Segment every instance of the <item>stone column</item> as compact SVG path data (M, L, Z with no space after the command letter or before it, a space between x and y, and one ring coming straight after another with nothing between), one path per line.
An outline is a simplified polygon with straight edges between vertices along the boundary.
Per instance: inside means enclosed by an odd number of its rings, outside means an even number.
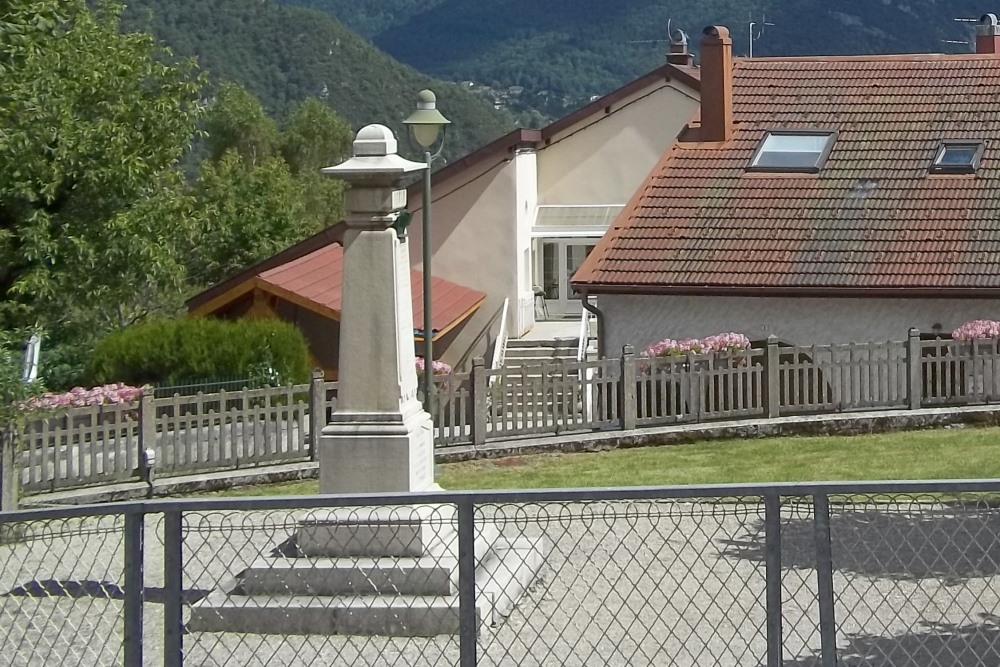
M346 195L346 231L344 239L344 255L337 408L322 431L318 451L321 493L411 492L431 489L434 479L432 422L417 398L409 254L401 217L406 204L406 191L400 185L401 178L427 168L398 156L396 139L387 127L371 124L360 131L354 144L354 157L340 165L322 170L325 174L346 179L351 186Z

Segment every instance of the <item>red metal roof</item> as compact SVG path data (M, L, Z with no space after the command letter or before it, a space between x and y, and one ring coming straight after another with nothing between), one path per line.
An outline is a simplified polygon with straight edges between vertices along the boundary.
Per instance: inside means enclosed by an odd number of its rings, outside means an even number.
M1000 58L993 56L918 56L834 57L738 60L734 64L734 137L723 145L684 141L697 135L693 126L672 146L574 278L574 284L590 292L715 292L733 289L798 291L965 290L1000 287ZM772 129L837 129L838 137L820 174L749 173L745 170L765 133ZM987 148L975 175L927 174L941 139L983 140Z
M339 313L342 307L343 269L343 247L336 242L280 265L263 271L258 275L261 281L275 288ZM440 278L432 277L432 320L435 333L448 330L478 308L487 296L483 293ZM411 271L411 289L413 301L413 315L417 336L422 335L423 312L422 275L417 271Z

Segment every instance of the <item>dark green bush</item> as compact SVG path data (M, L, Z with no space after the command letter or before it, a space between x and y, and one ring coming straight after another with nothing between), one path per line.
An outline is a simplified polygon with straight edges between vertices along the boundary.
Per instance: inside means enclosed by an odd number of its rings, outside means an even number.
M209 318L183 318L170 320L160 319L141 323L108 335L97 345L90 362L91 380L96 385L112 382L124 382L131 385L154 384L178 384L207 378L230 377L252 378L261 383L278 384L305 382L309 379L309 355L306 341L299 330L287 323L273 320L225 320Z

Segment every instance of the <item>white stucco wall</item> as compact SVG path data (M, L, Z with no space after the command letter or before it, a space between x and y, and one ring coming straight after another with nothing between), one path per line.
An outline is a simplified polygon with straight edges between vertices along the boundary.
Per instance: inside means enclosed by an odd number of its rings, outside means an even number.
M538 152L538 188L540 204L603 205L620 205L626 203L698 108L697 93L675 81L661 81L642 91L615 103L610 113L593 116L578 124L562 131Z
M499 156L496 160L459 173L453 178L434 183L431 234L433 252L431 268L432 274L487 293L486 301L464 326L442 359L453 365L472 346L501 306L505 297L516 295L517 269L514 257L517 246L514 205L517 198L516 162ZM411 193L409 209L415 213L409 231L411 266L422 271L422 244L421 240L422 204L420 196ZM477 352L485 353L485 341Z
M745 334L753 341L773 334L785 342L813 344L903 340L911 326L925 332L949 333L960 324L973 319L1000 319L1000 299L939 299L777 298L673 296L599 295L598 306L605 314L604 330L607 356L618 357L624 344L632 344L637 352L651 343L667 338L701 337L715 333L732 331Z

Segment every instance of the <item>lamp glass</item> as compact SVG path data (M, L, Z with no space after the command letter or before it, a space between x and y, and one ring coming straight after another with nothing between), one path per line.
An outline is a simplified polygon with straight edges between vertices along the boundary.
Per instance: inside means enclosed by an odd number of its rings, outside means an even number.
M437 124L411 124L410 126L415 140L424 148L429 148L436 142L440 134L442 126Z

